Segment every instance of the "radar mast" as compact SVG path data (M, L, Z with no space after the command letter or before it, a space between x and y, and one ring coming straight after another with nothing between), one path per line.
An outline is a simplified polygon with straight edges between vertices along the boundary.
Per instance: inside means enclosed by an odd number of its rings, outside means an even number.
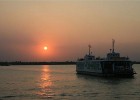
M91 49L91 45L90 44L88 45L89 49L89 56L91 54L90 49Z
M112 53L114 53L114 51L115 41L116 40L112 39Z

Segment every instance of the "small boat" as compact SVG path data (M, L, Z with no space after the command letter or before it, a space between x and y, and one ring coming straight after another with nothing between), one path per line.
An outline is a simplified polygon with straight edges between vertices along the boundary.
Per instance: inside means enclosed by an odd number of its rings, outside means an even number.
M105 58L99 58L99 57L97 58L93 55L92 55L90 50L91 48L90 44L88 47L89 47L89 53L84 56L84 58L81 58L77 60L76 66L76 70L77 74L85 74L90 75L103 76L107 76L111 77L109 76L126 77L131 77L135 74L136 74L133 68L132 67L133 64L131 60L127 57L122 57L121 58L120 53L115 52L114 48L115 42L115 40L112 40L112 48L108 54L107 52L107 57Z

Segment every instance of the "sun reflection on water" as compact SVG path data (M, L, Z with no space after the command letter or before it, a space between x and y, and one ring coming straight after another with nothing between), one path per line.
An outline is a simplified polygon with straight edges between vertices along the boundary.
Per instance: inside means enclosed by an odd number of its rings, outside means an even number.
M52 85L51 74L50 76L51 70L50 71L49 66L45 65L42 67L40 81L39 86L40 90L37 94L42 98L52 98L54 96L54 92L52 91L52 87L53 83Z

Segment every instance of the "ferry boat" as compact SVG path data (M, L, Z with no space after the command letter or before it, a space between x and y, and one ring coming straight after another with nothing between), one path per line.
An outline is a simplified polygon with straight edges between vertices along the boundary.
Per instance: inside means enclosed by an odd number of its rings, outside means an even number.
M76 65L76 70L77 74L84 74L100 76L109 76L126 77L131 77L135 74L136 74L132 67L132 63L130 59L127 57L122 57L121 58L120 53L115 52L114 48L115 40L112 40L112 48L108 54L107 52L107 57L105 58L99 58L99 57L97 58L93 55L92 55L90 50L91 48L90 44L88 47L89 47L89 54L87 54L83 57L85 58L78 59Z

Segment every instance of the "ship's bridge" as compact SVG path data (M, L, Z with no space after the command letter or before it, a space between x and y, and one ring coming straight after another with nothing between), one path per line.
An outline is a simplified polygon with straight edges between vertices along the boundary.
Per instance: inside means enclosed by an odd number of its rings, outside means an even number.
M107 54L107 60L128 60L130 58L126 57L120 57L120 53L116 53L114 49L115 40L113 38L112 43L112 49L110 49L110 53Z
M115 58L120 58L120 53L111 52L113 53L108 53L107 56L108 61L109 60Z
M95 56L91 55L85 55L84 59L87 60L95 60Z
M89 49L89 54L87 54L84 56L84 60L95 60L95 56L93 56L91 50L90 52L91 46L92 45L88 45Z

